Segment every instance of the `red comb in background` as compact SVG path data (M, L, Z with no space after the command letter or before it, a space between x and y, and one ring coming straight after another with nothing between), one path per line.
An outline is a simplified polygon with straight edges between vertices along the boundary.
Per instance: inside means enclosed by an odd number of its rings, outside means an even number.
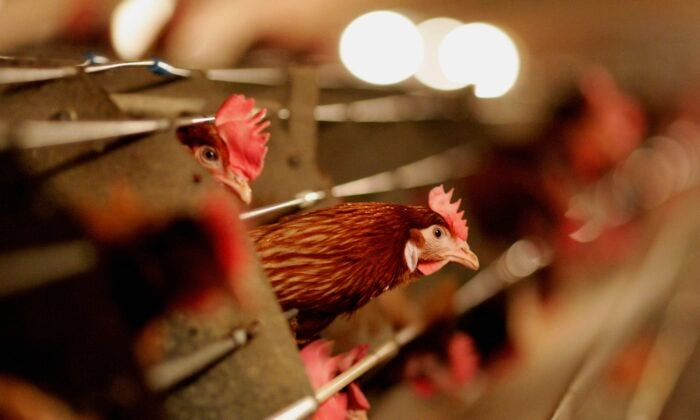
M429 197L429 205L430 209L441 215L447 222L453 235L458 238L466 241L468 233L467 223L463 216L465 211L458 211L461 203L461 198L454 203L450 203L454 189L446 193L442 184L430 190Z
M263 168L265 156L268 150L266 144L269 138L269 133L263 131L270 125L270 121L262 121L266 114L266 108L254 111L255 99L246 99L245 96L236 94L229 97L220 107L215 116L215 124L219 134L226 144L229 151L230 160L229 165L233 167L250 181L254 180L261 172Z

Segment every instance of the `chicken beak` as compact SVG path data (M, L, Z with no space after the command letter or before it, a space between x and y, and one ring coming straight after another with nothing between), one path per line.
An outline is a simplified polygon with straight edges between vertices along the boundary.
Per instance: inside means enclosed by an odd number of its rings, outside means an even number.
M458 243L458 250L451 255L451 260L473 270L478 270L479 266L479 260L475 253L472 251L466 241Z
M236 193L239 197L246 205L250 204L252 197L252 191L246 179L235 174L229 173L227 176L220 178L222 182Z

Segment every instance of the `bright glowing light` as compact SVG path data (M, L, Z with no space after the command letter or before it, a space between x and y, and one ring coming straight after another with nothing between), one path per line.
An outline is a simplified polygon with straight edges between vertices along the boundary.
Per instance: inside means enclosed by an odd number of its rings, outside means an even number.
M134 60L142 57L155 41L163 28L175 12L176 0L124 0L116 7L111 16L111 35L112 45L115 51L123 60Z
M349 24L342 34L339 47L341 60L347 69L358 78L367 82L380 85L386 85L400 82L412 76L418 69L423 59L423 40L417 28L409 19L398 13L387 11L376 11L362 15Z
M442 17L438 17L421 22L417 27L423 38L424 42L424 61L415 75L416 79L422 83L432 88L440 90L453 90L461 88L467 85L467 83L457 83L448 79L445 75L440 64L438 54L440 46L444 38L448 33L462 24L460 21L454 19Z
M500 29L492 25L481 23L473 23L458 27L446 35L439 51L439 60L446 78L456 83L469 84L475 84L475 96L483 98L500 97L511 89L517 80L520 68L520 59L517 48L509 36Z

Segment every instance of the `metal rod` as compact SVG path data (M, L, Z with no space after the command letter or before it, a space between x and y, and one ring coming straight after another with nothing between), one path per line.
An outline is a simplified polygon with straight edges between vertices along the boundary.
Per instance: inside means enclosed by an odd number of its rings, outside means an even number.
M182 77L191 77L194 71L173 66L161 60L151 59L153 60L148 60L120 62L109 62L85 66L83 70L86 73L94 73L107 71L121 68L136 67L149 67L153 71L157 73Z
M290 420L305 419L315 412L318 408L319 404L315 397L310 395L300 399L278 412L271 415L267 420Z
M340 374L323 387L319 388L315 395L316 400L321 403L328 399L370 370L385 361L390 359L397 354L401 346L394 338L372 351L348 369ZM403 329L413 328L419 331L423 329L416 326L408 326Z
M512 245L496 260L487 267L477 273L467 282L456 291L453 300L456 314L461 315L474 308L499 292L520 280L526 278L538 270L547 266L551 263L553 256L553 250L541 241L530 239L522 239Z
M455 106L433 96L422 96L411 94L393 94L385 96L342 103L316 105L313 118L321 122L359 122L363 123L438 120L446 119L447 111L454 116ZM81 63L73 66L49 67L42 68L32 67L14 67L0 68L0 84L36 82L64 78L74 76L81 72L92 74L126 68L145 67L158 74L188 78L198 73L194 70L177 67L158 59L113 62L103 56L94 56ZM227 68L206 70L202 73L208 80L228 82L276 86L286 83L288 79L286 70L281 68ZM289 109L279 109L276 116L281 119L288 119L291 115Z
M298 194L296 198L286 201L266 206L243 213L240 216L241 220L246 220L285 209L309 206L323 200L327 194L323 191L310 191Z
M102 72L116 69L132 67L148 67L152 66L156 64L156 60L140 60L138 61L110 62L108 62L97 64L85 66L83 67L83 71L88 74Z
M276 86L286 83L287 79L287 72L280 68L239 68L235 69L214 69L205 71L205 77L210 80L216 81L264 85Z
M668 306L637 388L628 407L626 419L656 419L661 417L664 408L690 360L693 355L697 350L700 339L700 294L697 288L697 282L692 279L688 279L684 288L678 291Z
M403 189L422 187L464 177L474 173L479 167L482 155L473 145L467 144L454 147L447 150L399 167L394 169L335 186L331 190L331 194L335 197L343 197L379 193Z
M10 67L0 68L0 84L23 83L33 82L57 79L73 76L78 74L79 70L77 67L69 66L67 67L43 68L28 68Z
M12 124L5 122L0 122L0 150L12 148L29 149L100 140L125 136L144 134L168 130L174 127L210 122L214 121L215 116L199 116L173 119L164 118L158 119L130 120L69 121L59 121L27 120Z
M74 76L81 72L89 74L98 73L122 68L147 67L157 73L182 77L190 77L195 73L191 70L177 67L157 59L133 61L127 61L111 62L103 57L97 57L73 66L47 67L40 68L36 67L12 67L0 68L0 84L19 83L33 82L59 79Z
M329 192L319 191L303 192L292 199L245 212L240 215L242 220L250 219L285 209L308 206L316 203L328 197L341 198L386 192L396 190L423 187L467 176L477 170L481 156L472 145L461 145L448 150L390 170L332 187Z
M0 297L42 286L57 279L63 278L86 272L95 267L98 258L96 249L90 242L83 240L75 240L4 252L0 256Z
M187 355L172 359L146 369L145 380L150 389L157 392L165 391L190 378L200 373L208 368L228 354L246 345L255 336L257 324L248 327L236 329L231 333L230 337L210 343L203 347Z
M446 103L438 96L424 96L400 93L368 99L357 100L345 103L322 104L317 106L314 111L314 116L317 121L332 122L347 122L372 123L441 120L445 120L448 112L454 115L457 108L454 103Z
M24 149L44 147L90 141L162 131L175 127L216 121L215 116L210 115L191 118L126 120L74 121L59 121L27 120L14 123L0 121L0 150L15 147ZM472 146L459 146L442 153L436 154L404 166L355 181L333 187L332 196L339 197L376 193L417 187L465 176L475 171L478 163L478 155ZM160 63L156 61L143 61L141 62L106 64L87 68L95 71L134 65L145 65L149 63ZM285 207L293 207L306 202L302 201L298 204L290 203ZM7 69L0 69L0 78L3 71Z
M81 72L92 74L125 68L146 67L156 73L181 77L192 77L196 71L174 66L164 61L157 59L111 62L106 57L96 56L73 66L47 67L14 67L0 68L0 84L34 82L64 78L73 76ZM204 76L213 81L220 81L268 85L279 85L286 82L286 73L283 69L273 68L247 68L243 69L216 69L204 71ZM2 57L7 61L13 57Z

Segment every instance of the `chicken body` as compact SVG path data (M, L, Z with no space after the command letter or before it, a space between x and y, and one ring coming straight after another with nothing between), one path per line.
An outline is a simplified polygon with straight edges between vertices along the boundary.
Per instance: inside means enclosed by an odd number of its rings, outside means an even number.
M311 339L341 314L353 312L384 292L436 271L450 261L457 262L473 269L478 269L478 260L465 241L452 234L448 221L436 212L426 207L381 203L347 203L284 219L280 222L252 229L251 234L259 258L283 309L297 309L299 313L296 320L295 333L299 342Z

